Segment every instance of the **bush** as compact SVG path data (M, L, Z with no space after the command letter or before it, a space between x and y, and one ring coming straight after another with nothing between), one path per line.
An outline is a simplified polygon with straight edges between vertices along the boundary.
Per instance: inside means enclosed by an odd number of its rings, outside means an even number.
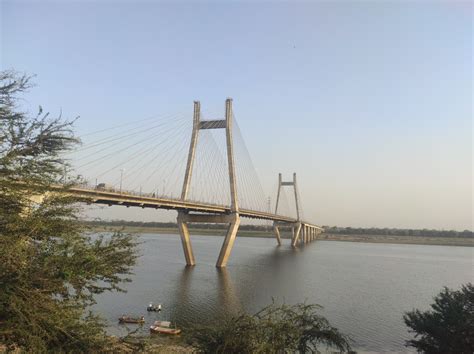
M323 346L341 351L350 351L349 338L330 325L326 319L316 312L321 307L317 305L299 304L291 306L287 305L276 306L272 304L254 315L243 314L228 318L214 325L198 327L190 330L187 339L188 343L194 346L199 352L206 353L265 353L298 352L303 353L318 352L318 347Z

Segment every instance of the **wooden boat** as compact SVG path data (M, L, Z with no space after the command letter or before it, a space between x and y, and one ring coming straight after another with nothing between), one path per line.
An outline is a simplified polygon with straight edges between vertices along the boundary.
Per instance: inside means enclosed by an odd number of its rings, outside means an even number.
M181 329L171 328L155 326L151 326L150 328L150 332L153 333L159 333L164 334L177 335L181 333Z
M130 323L137 324L144 323L145 321L144 316L138 317L140 318L135 318L128 316L127 316L124 315L119 318L119 323Z
M154 325L150 326L150 332L153 333L159 333L164 334L177 335L181 333L181 329L173 328L171 328L171 322L167 321L156 321L155 320Z
M171 322L169 321L159 321L159 320L154 322L154 326L165 327L170 328L171 326Z

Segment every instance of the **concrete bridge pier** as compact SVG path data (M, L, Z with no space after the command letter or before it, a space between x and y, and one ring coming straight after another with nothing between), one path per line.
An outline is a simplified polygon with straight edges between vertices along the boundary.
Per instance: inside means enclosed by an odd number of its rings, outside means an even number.
M227 215L209 214L191 214L184 212L179 212L177 220L186 262L187 265L191 266L195 265L195 261L192 248L188 226L189 223L205 223L228 224L227 232L221 248L219 256L215 267L225 267L228 261L237 233L240 223L240 217L238 213L232 213Z
M177 222L180 235L184 253L186 264L187 266L191 266L195 265L195 260L192 248L188 226L186 220L186 214L183 212L178 212Z
M273 227L275 235L275 236L277 240L278 246L281 246L281 237L279 227L275 222Z
M229 257L235 240L240 223L240 218L238 212L230 215L231 222L229 223L229 227L225 238L222 246L220 252L216 265L218 268L226 266Z
M302 227L302 223L298 222L294 224L292 228L293 231L292 244L293 247L296 247L300 236Z
M301 235L299 239L296 230L293 234L292 241L292 245L294 246L298 244L298 240L301 245L304 245L313 241L317 239L317 235L321 232L320 228L315 226L302 223L296 223L294 227L293 228L297 229L297 225L301 225L300 235Z

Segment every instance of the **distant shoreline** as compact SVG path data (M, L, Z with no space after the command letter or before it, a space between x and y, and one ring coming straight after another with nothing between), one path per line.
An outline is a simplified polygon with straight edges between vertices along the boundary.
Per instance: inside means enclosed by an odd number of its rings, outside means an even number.
M419 236L404 236L382 235L346 235L320 234L317 239L328 241L356 242L369 243L405 244L424 245L456 246L470 247L474 247L474 239L465 237L441 237Z
M465 237L444 237L422 236L407 236L385 235L353 235L327 234L323 233L318 236L317 240L351 242L374 243L399 244L433 245L452 246L474 247L474 239ZM116 226L95 226L91 226L91 230L97 232L112 232L118 230L129 233L157 233L178 234L177 228L170 227ZM276 238L273 232L256 230L239 230L238 237ZM190 232L208 236L223 236L225 231L222 229L212 229L190 228ZM287 239L291 238L289 232L282 232L282 238Z
M154 233L179 234L178 229L173 227L146 227L142 226L138 227L134 226L107 226L92 226L91 230L99 232L111 232L116 230L120 230L127 233ZM273 233L267 231L253 230L238 230L238 236L242 237L274 238L275 237ZM213 229L193 228L192 225L189 229L191 234L196 234L210 236L224 236L224 229ZM287 235L283 235L283 238L290 238L285 236Z

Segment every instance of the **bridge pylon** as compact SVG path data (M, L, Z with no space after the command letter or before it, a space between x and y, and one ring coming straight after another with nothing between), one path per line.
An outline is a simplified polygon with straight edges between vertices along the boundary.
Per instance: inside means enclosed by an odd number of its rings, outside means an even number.
M292 225L291 230L292 233L291 244L294 248L296 246L300 236L303 224L301 223L300 216L300 208L298 195L296 173L293 173L293 181L282 181L282 175L283 174L279 173L278 182L278 186L276 203L275 208L275 214L278 214L278 209L280 197L281 188L286 186L293 187L295 199L297 217L297 221ZM274 225L274 230L278 245L281 245L281 239L279 227L279 224L275 222ZM304 227L303 230L304 233Z
M195 100L194 104L193 127L187 163L181 197L181 201L186 201L188 196L191 183L194 160L200 130L207 129L225 129L230 192L231 199L230 214L223 215L209 214L191 214L187 211L179 211L177 221L187 265L195 265L195 260L192 248L188 226L188 223L198 222L213 223L223 223L229 225L226 236L222 245L216 265L216 267L225 267L231 252L240 223L239 208L237 194L237 185L235 168L234 153L232 130L232 98L227 98L225 108L225 119L221 120L213 120L201 121L200 116L200 102Z

